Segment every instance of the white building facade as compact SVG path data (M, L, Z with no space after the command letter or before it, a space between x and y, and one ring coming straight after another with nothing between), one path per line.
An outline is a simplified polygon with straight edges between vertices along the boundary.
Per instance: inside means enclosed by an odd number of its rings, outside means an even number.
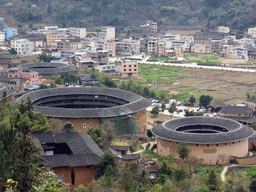
M75 36L81 38L85 38L86 36L86 28L69 28L69 31L70 35Z
M17 55L20 56L32 56L33 54L34 47L34 43L29 41L30 40L24 39L13 39L15 40L11 40L11 47L15 49L17 51Z

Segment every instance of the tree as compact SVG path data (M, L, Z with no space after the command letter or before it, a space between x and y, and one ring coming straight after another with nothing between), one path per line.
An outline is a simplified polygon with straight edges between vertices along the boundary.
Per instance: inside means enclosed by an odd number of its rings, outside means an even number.
M179 155L179 157L183 159L183 160L188 157L189 157L190 150L188 146L185 142L181 142L177 147L177 151Z
M116 137L116 132L114 127L114 123L110 120L105 120L100 127L101 127L102 133L103 146L105 147L110 146L112 142Z
M2 99L3 105L6 103L7 97L6 99L7 94L5 90L3 93L3 101Z
M221 185L219 180L218 179L216 174L214 170L210 170L210 171L207 178L206 183L208 187L209 191L215 191L213 192L221 191L220 189L220 185Z
M185 169L181 167L177 167L174 172L174 176L176 181L179 182L187 178L188 174L187 176L187 173Z
M74 129L73 124L69 122L66 122L63 127L63 131L69 133L67 132L72 132Z
M51 82L49 87L52 88L56 88L57 87L55 83Z
M8 50L9 53L13 55L16 55L17 53L17 51L13 48L12 48Z
M143 90L143 96L148 97L149 97L150 93L150 91L148 87L144 87Z
M32 187L32 185L36 182L37 178L35 176L37 175L38 171L36 164L38 162L38 158L35 156L38 152L38 148L35 145L32 138L28 135L32 132L31 131L32 124L27 114L26 113L21 116L20 120L17 124L18 131L20 132L18 136L17 137L17 142L15 143L15 147L17 150L17 162L13 170L13 175L12 179L18 182L18 186L17 187L18 191L29 191Z
M151 130L152 129L147 129L147 135L150 139L153 135L153 134Z
M250 191L252 192L256 192L256 179L254 178L251 182L249 186Z
M110 165L111 165L114 171L113 172L114 174L117 173L117 160L115 156L108 152L107 152L99 162L95 165L97 169L96 168L96 173L95 173L97 178L99 178L104 175L106 170L109 164Z
M176 110L176 103L173 102L169 108L168 111L170 113L174 113Z
M116 179L116 174L115 176L114 170L112 166L113 165L108 165L106 169L105 173L103 177L103 183L104 187L106 187L111 188L113 185L114 180Z
M256 130L256 121L255 121L251 123L251 127L255 130Z
M166 106L164 102L163 104L162 102L161 107L163 113L166 108Z
M248 93L245 95L247 95L247 99L249 99L251 97L250 93L246 92Z
M42 54L39 54L38 57L39 61L48 62L49 62L54 59L56 58L52 56L45 53Z
M199 105L205 107L206 107L210 104L213 99L213 98L208 95L201 95L199 99Z
M151 108L153 109L149 112L155 116L157 116L159 114L159 110L158 106L153 107L155 108Z
M189 102L190 102L193 106L196 100L194 96L192 94L188 101Z
M134 182L133 175L134 175L131 170L130 171L128 167L125 167L125 168L122 174L120 184L121 182L121 185L125 192L130 192L135 191L136 183Z
M55 84L61 85L62 84L62 80L59 76L55 81Z
M94 128L90 128L87 132L87 135L88 133L97 144L100 148L103 148L103 142L102 135L102 131L101 129L97 127L92 127Z
M159 175L164 174L170 176L172 175L172 171L168 166L166 162L167 161L163 161L160 168L159 167L158 173Z

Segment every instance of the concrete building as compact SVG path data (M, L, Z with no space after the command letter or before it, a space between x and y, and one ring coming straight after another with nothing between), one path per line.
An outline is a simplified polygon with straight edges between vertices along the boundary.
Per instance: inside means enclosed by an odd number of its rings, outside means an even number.
M226 26L218 26L218 33L229 33L230 32L230 28Z
M15 49L17 51L17 55L20 56L32 56L33 54L34 47L34 43L29 41L30 40L24 39L13 39L15 40L11 40L11 47Z
M0 32L0 45L3 45L5 42L5 33L1 31Z
M45 28L45 32L51 32L56 33L58 29L58 26L45 26L44 30Z
M138 76L138 63L132 62L128 62L124 61L122 64L122 77L127 78L137 78Z
M138 55L140 52L140 41L133 40L129 39L124 39L124 40L119 42L115 42L116 52L117 54L122 55L130 56L133 55Z
M180 158L177 152L177 146L182 142L186 142L191 151L190 150L190 155L193 156L202 161L203 164L211 165L224 164L229 164L231 160L235 157L239 158L248 156L249 146L248 140L254 133L253 129L233 120L224 118L206 117L186 117L182 118L170 120L156 126L152 130L153 134L157 137L157 153L165 156L172 155L176 158Z
M111 73L109 74L120 73L121 71L121 65L101 65L97 66L97 68L100 74L101 73Z
M252 28L248 28L248 34L253 35L251 36L256 36L256 27Z
M5 36L5 40L8 41L10 40L10 37L17 35L18 35L17 29L9 28L5 29L4 30Z
M70 35L76 37L81 38L85 38L86 36L86 28L71 28L73 27L69 28L69 31Z
M157 55L158 53L158 40L157 39L153 39L153 40L148 41L148 54L151 55Z
M102 30L102 34L104 35L106 40L111 40L115 39L115 27L109 26L105 26L100 30Z
M207 53L211 53L211 45L208 43L196 43L192 45L191 48L191 52L197 53L201 53L203 54Z
M110 57L114 57L116 53L116 47L115 42L111 41L104 41L104 45L103 50L109 51L108 52L108 53Z
M58 28L57 31L57 33L65 35L69 35L70 31L70 29L68 28Z

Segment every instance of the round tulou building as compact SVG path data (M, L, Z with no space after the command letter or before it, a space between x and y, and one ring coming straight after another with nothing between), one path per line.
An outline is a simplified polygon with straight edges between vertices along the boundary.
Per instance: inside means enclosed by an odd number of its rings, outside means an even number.
M252 136L254 133L253 129L246 126L236 121L228 119L223 118L205 117L186 117L182 118L170 120L156 126L151 130L157 138L157 148L158 154L166 155L172 155L176 158L178 158L177 147L181 142L186 142L191 151L190 150L190 155L197 157L197 159L201 159L203 164L215 165L218 164L227 164L235 157L246 157L248 154L248 138Z
M95 126L99 127L101 123L108 119L118 119L124 122L127 119L131 119L135 120L137 126L141 132L147 130L146 112L146 108L151 105L151 101L141 96L131 92L118 89L93 87L68 87L64 88L45 89L28 93L19 98L17 102L26 102L29 98L37 112L39 112L43 115L45 115L50 119L57 119L62 121L63 123L68 122L72 123L76 131L87 133L87 130Z
M39 73L39 75L49 76L50 75L58 75L62 73L68 72L72 72L75 71L75 67L74 66L63 63L59 63L53 62L55 63L45 62L36 62L34 63L22 64L17 67L24 69L25 70L30 70L35 71Z

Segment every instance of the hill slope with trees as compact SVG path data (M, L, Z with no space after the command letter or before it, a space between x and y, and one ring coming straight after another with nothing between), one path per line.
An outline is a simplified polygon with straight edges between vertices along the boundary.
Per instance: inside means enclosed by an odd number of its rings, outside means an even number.
M71 1L57 0L53 1L47 0L43 1L35 0L0 0L0 16L5 18L9 26L19 26L26 25L31 27L37 25L57 25L60 27L87 27L102 26L106 25L115 26L119 29L126 27L131 28L138 27L149 19L157 21L159 25L169 26L170 25L184 25L201 26L206 29L214 28L219 25L226 25L232 28L241 30L247 27L256 25L256 12L254 11L256 7L256 2L249 0L167 0L100 0L96 1L88 0L69 0Z

